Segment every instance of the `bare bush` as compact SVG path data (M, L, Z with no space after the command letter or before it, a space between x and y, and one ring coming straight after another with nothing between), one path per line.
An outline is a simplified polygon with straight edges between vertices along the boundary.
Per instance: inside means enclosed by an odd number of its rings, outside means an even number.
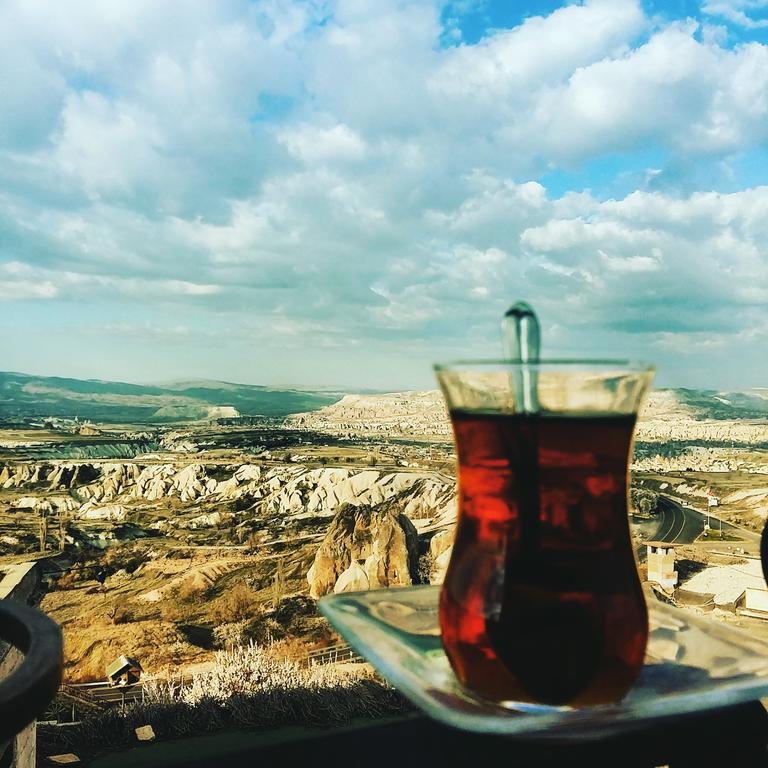
M95 746L100 749L119 748L135 742L134 727L151 723L159 738L171 738L231 727L276 727L295 724L324 726L346 724L354 718L376 718L408 711L413 709L399 694L362 665L356 673L344 672L332 665L301 668L295 663L278 659L269 649L252 644L218 653L212 670L195 676L191 685L183 686L178 682L148 682L144 687L144 701L127 707L124 711L113 709L88 715L78 724L64 729L38 724L38 735L41 745L49 750L70 751Z
M424 584L429 584L430 582L431 575L435 567L435 557L428 551L419 558L418 565L418 571L419 583Z
M221 624L213 629L213 637L215 647L221 649L231 649L244 644L248 625L248 621L240 621Z
M56 588L62 590L75 589L79 582L79 576L74 570L70 570L62 575L56 582Z
M198 603L202 602L206 591L205 587L191 579L187 579L181 583L176 591L176 596L181 600L191 603Z
M212 617L217 624L237 622L253 618L261 613L259 603L253 590L243 584L238 584L231 589L224 592L213 604L211 612Z
M103 565L110 573L119 570L125 570L129 573L133 573L139 566L146 562L147 556L145 549L134 545L114 546L107 550L103 558Z
M296 637L286 637L269 644L269 650L270 654L279 659L295 659L304 656L310 648L306 642Z
M217 653L216 662L211 670L195 676L191 685L186 687L180 691L180 698L187 703L196 704L207 699L223 702L236 695L276 689L288 690L301 686L303 673L295 664L277 659L260 646L252 644Z
M178 600L172 599L167 599L160 604L160 612L161 618L164 622L173 623L179 623L187 620L189 615L188 611Z
M115 603L107 609L107 615L114 625L126 624L133 620L133 615L130 609L126 606L119 603Z

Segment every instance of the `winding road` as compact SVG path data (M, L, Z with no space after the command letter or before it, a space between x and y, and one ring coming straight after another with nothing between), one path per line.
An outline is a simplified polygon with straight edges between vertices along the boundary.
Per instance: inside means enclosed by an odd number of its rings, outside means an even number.
M699 511L681 504L665 496L659 496L657 506L657 515L652 519L639 524L638 530L646 541L657 541L672 544L691 544L703 533L707 515ZM718 533L722 525L723 532L749 544L759 544L760 538L759 534L722 521L718 518L712 517L710 521L711 528Z

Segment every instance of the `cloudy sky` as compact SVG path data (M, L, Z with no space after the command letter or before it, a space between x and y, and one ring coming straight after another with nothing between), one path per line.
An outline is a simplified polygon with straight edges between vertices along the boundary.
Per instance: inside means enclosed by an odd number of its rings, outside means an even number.
M433 360L500 354L499 317L511 302L524 297L539 310L545 355L633 356L657 362L660 385L713 388L768 385L768 0L588 0L577 4L543 0L287 1L205 0L0 0L0 313L4 370L145 382L200 377L254 383L389 389L431 386Z

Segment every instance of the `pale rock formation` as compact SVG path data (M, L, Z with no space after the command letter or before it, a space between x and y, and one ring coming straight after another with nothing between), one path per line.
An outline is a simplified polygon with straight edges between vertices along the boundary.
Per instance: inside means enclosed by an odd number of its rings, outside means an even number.
M77 515L78 519L95 520L106 520L115 522L124 520L127 513L126 509L122 505L116 504L101 506L93 502L88 502L81 507Z
M218 526L226 519L230 519L231 516L222 514L219 510L211 513L205 513L197 516L187 521L179 522L178 525L179 528L189 528L193 529L200 528Z
M286 421L288 427L339 434L386 434L448 436L451 430L443 399L438 390L422 392L406 392L378 395L347 395L336 403L313 412L290 416ZM657 390L648 394L637 427L638 441L665 442L672 440L725 441L748 444L768 441L768 423L747 421L739 417L739 412L736 408L731 419L711 418L707 403L721 406L729 399L704 392L699 405L693 406L685 402L685 397L674 390ZM755 389L748 393L753 397L767 398Z
M17 499L14 503L14 507L21 509L28 509L33 510L37 509L41 499L34 497L22 497Z
M692 471L699 472L741 472L753 474L768 474L768 463L759 455L745 454L744 449L734 448L692 446L678 454L670 456L655 455L633 460L632 469L636 471L650 471L663 473Z
M192 432L181 432L175 431L166 433L161 437L160 442L161 447L168 451L179 453L194 453L198 452L199 448L196 443L192 440Z
M432 435L450 435L450 426L442 396L436 391L421 392L405 392L377 395L347 395L336 403L313 412L291 416L286 421L286 426L293 428L347 434L373 433Z
M205 470L200 464L190 464L175 474L171 487L171 494L176 493L183 502L192 501L205 493L208 487L201 481L200 476L205 476Z
M104 582L104 587L108 589L121 585L132 578L131 574L125 569L120 569L107 578Z
M721 503L728 506L739 504L742 508L746 508L751 510L765 520L768 516L768 487L762 487L745 490L737 491L727 495L722 498Z
M444 580L452 552L452 545L442 552L434 559L430 574L430 584L442 584Z
M653 418L639 419L636 432L636 439L640 441L657 442L665 442L670 440L711 442L724 441L749 444L768 441L768 424L726 420L705 420L663 419L655 418L655 413Z
M418 538L415 528L405 515L381 509L345 504L336 513L320 546L307 576L312 597L318 598L334 589L340 577L353 563L364 562L362 567L371 588L413 584L412 575L416 573L418 554Z
M363 591L370 588L370 583L365 569L356 561L352 561L347 569L343 571L336 582L332 591L336 594L347 592Z
M6 465L0 475L0 481L4 489L19 487L37 482L31 478L39 476L39 468L28 464L21 464L19 465Z
M452 549L455 536L455 517L449 520L443 519L440 524L448 527L442 527L435 533L430 541L430 553L432 560L429 576L430 584L440 584L443 582L450 558L452 553Z
M303 468L284 484L272 486L279 492L266 501L266 507L271 510L288 509L310 516L333 515L338 506L346 503L374 506L405 494L409 495L407 513L409 517L431 517L443 511L452 503L454 491L452 485L427 473L384 473L374 470L353 472L345 469L329 469L307 470Z
M72 511L78 508L78 503L71 497L65 497L48 497L48 501L57 512L65 512Z
M284 520L292 518L333 516L341 505L349 503L359 506L376 506L384 504L418 522L421 529L434 530L434 526L444 526L455 518L454 483L428 472L391 472L327 467L312 469L299 465L278 466L268 469L252 464L233 465L227 469L232 475L219 481L222 467L209 468L200 463L173 462L155 463L119 462L111 461L79 463L68 462L39 464L7 464L0 469L2 487L24 490L54 490L66 487L72 495L50 497L55 509L73 510L79 507L81 512L117 504L127 509L175 496L185 503L198 502L217 504L245 499L249 502L246 507L255 509L262 515L279 517ZM38 498L20 494L22 499L29 499L30 509L38 509Z
M162 586L139 595L136 599L146 602L156 602L174 593L180 588L202 594L209 588L223 575L248 563L244 558L223 558L194 566L190 560L189 566L176 571L176 573L172 578L168 578L169 574L165 569L165 563L149 563L145 565L146 570L158 570L158 575L162 575L164 582Z
M153 415L153 419L176 420L209 420L221 418L235 418L241 415L233 406L216 406L197 404L173 404L160 407Z
M166 464L162 465L152 465L144 468L137 479L135 484L134 495L138 497L142 497L150 501L164 498L168 493L173 483L173 476L175 473L175 467L171 464Z
M436 533L430 541L430 553L434 558L438 558L441 554L452 547L454 538L454 529L446 529Z
M100 471L92 464L88 463L82 464L64 463L54 465L49 473L45 467L45 473L40 467L40 477L42 481L43 473L51 489L70 489L78 486L87 484L98 477Z
M235 472L233 476L239 483L251 481L258 481L261 477L262 471L260 466L251 464L243 464Z

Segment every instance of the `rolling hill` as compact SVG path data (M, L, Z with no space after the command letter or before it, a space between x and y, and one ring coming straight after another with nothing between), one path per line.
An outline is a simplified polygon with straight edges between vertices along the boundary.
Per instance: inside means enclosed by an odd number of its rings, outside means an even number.
M98 422L173 422L242 415L281 418L293 413L312 411L340 400L341 393L319 392L212 381L177 382L161 385L139 385L130 383L29 375L20 373L0 372L0 419L10 420L28 417L80 418Z

